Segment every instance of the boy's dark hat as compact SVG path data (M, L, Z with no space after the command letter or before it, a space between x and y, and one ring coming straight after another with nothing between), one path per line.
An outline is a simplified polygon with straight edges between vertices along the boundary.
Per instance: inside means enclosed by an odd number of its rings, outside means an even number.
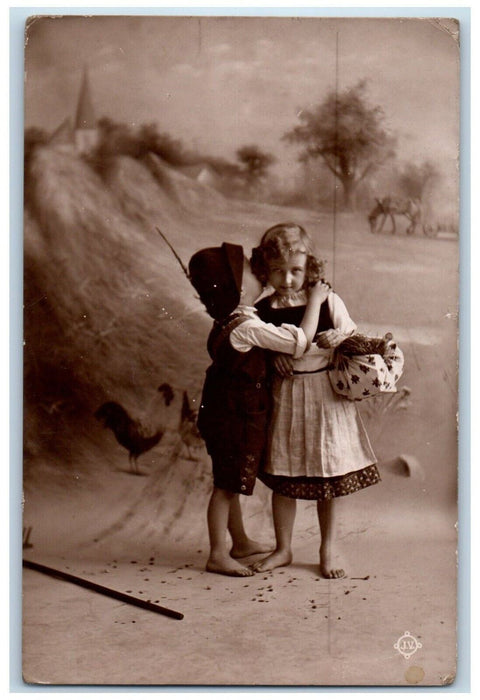
M192 284L196 289L210 316L217 320L221 320L227 317L236 307L239 303L240 299L243 271L244 257L243 246L223 242L222 246L203 249L194 254L189 263L189 277Z

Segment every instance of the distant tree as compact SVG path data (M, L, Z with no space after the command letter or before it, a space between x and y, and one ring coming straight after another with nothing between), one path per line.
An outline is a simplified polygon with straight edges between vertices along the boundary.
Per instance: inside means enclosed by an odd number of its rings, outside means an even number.
M439 179L439 173L435 165L429 161L425 161L419 165L411 163L406 165L399 176L399 184L406 196L417 199L422 200L426 191L427 186Z
M137 135L133 129L126 124L121 122L117 122L107 117L103 117L96 122L99 134L98 143L92 158L106 161L113 156L126 155L135 158L142 156L142 150Z
M160 133L155 123L144 124L135 128L121 122L117 122L106 116L97 121L99 136L98 145L94 157L101 160L118 155L126 155L136 159L141 158L150 152L157 154L170 164L175 166L192 162L194 156L186 151L180 140L172 138L168 133Z
M195 161L195 155L187 151L181 141L172 137L168 133L158 132L158 127L156 123L150 123L140 126L138 133L138 137L142 151L155 153L168 163L174 166L189 164Z
M227 178L239 177L242 173L242 167L237 163L226 160L226 159L208 155L206 156L200 156L200 161L207 163L221 176Z
M237 158L241 165L244 176L248 187L252 187L256 185L266 176L268 169L276 160L274 156L264 152L257 145L245 145L236 151Z
M127 129L126 125L116 122L112 119L108 117L101 117L97 122L97 127L104 137L105 136L110 135L120 128Z
M383 125L385 117L381 107L369 104L366 94L366 80L339 93L331 90L317 108L301 110L299 117L301 123L283 136L286 141L303 145L300 160L321 158L326 166L342 184L345 206L350 209L358 185L388 159L394 156L394 140Z

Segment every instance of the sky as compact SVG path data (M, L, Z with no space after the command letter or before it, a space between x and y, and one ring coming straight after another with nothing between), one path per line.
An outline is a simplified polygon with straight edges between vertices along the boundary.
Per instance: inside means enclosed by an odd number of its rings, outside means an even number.
M399 158L419 162L428 159L448 168L455 167L458 150L459 106L459 50L456 24L452 20L367 18L181 17L125 16L40 16L28 23L25 47L25 125L53 130L69 115L73 120L83 69L87 66L96 114L132 124L154 123L190 148L234 160L237 148L252 143L277 156L284 174L296 166L299 148L288 144L281 137L299 123L299 111L318 105L330 89L343 90L367 78L369 99L383 108L387 126L397 137Z

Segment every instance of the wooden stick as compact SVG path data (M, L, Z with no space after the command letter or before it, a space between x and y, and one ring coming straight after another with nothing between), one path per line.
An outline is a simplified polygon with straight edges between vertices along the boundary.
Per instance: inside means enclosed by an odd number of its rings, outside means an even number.
M180 620L185 616L181 613L123 593L119 591L97 584L93 582L73 575L38 563L23 559L23 566L40 572L78 585L96 592L116 599L126 603Z
M190 280L190 276L187 268L182 261L180 257L166 237L159 228L158 226L155 226L156 230L166 243L168 245L181 267L188 280Z

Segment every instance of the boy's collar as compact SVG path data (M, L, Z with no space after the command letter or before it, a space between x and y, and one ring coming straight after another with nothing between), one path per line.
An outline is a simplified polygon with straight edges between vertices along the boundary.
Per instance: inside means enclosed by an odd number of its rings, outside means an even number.
M244 304L240 304L234 309L235 310L231 313L236 314L240 313L245 314L250 314L257 315L258 313L257 309L253 306L248 305Z

